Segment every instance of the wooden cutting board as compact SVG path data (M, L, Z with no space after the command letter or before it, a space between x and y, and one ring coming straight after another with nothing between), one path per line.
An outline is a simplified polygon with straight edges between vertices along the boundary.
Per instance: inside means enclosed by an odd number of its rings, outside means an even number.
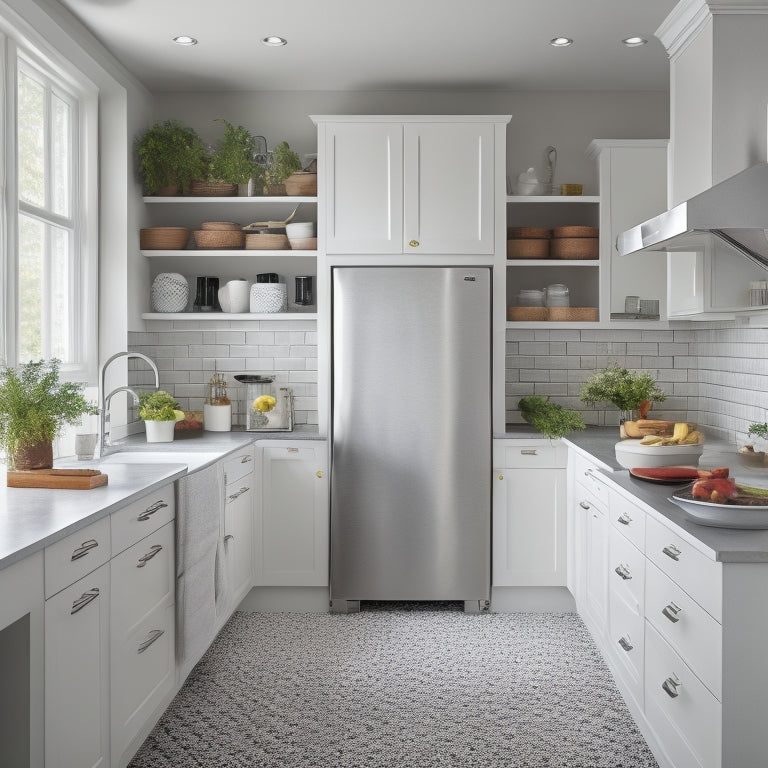
M42 469L40 470L19 471L13 470L7 472L7 486L22 488L42 488L86 490L108 484L108 475L97 470L83 469Z

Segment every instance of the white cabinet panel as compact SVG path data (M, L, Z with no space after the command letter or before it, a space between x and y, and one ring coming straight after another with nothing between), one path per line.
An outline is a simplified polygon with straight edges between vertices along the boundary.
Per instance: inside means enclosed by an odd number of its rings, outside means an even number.
M224 514L224 548L227 571L227 588L230 593L226 608L228 613L235 609L242 598L251 587L253 579L253 518L254 486L252 471L227 487Z

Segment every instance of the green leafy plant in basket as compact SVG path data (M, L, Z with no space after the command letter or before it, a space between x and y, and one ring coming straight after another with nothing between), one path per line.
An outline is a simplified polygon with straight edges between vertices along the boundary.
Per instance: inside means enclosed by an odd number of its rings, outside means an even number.
M291 150L287 142L283 141L273 148L271 162L264 171L265 194L269 194L274 191L274 188L283 184L285 180L295 172L301 170L302 166L299 156L295 151Z
M234 184L246 184L253 178L259 186L263 185L263 168L256 163L254 157L257 151L258 143L256 138L242 125L236 126L222 118L216 120L225 126L225 132L210 160L208 172L208 179L212 181L218 181Z
M518 406L524 420L530 424L538 431L548 437L553 439L562 437L575 431L584 430L586 426L581 415L575 411L569 410L558 404L551 402L546 398L539 396L528 396L520 399Z
M165 120L154 124L136 140L135 149L138 162L138 170L147 194L155 194L167 188L174 189L176 194L187 188L191 179L203 177L207 169L206 148L194 129L176 120Z
M54 358L49 360L29 361L18 368L4 367L0 372L0 447L5 449L11 469L41 469L53 467L52 443L55 437L60 434L65 425L76 425L84 414L95 414L98 408L83 397L83 384L60 381L60 361Z

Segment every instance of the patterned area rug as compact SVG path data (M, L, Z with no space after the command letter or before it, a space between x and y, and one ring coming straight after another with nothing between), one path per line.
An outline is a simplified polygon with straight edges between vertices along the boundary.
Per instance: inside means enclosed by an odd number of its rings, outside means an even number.
M576 614L465 614L456 606L364 605L359 615L235 613L198 665L133 760L129 768L656 768L657 764L641 736L584 625Z

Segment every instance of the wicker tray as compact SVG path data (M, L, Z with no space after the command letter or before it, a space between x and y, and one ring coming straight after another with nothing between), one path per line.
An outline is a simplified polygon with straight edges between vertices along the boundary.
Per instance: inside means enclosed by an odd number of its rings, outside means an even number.
M594 307L546 307L547 315L547 320L552 321L598 321L598 308Z
M264 233L260 234L245 234L245 249L270 250L282 250L290 248L288 237L284 234L269 234Z
M562 227L557 227L552 230L552 236L555 238L579 238L590 237L595 238L599 236L599 228L587 226L564 226Z
M201 230L208 231L240 231L242 226L234 222L217 222L202 222L201 226Z
M190 183L189 194L192 196L237 196L237 184L230 184L204 181L192 179Z
M541 259L548 258L550 254L550 239L512 239L507 241L507 259Z
M548 308L544 307L508 307L507 314L508 321L544 321L548 319Z
M224 230L226 231L216 230L211 231L203 230L196 230L193 234L195 242L197 247L203 249L243 249L245 236L242 231Z
M187 227L153 227L151 228L145 228L140 230L140 250L179 250L186 249L188 243L190 231Z
M551 237L551 230L545 228L535 227L507 227L507 239L518 239L522 238L529 239L547 239Z
M550 251L551 257L555 259L588 260L599 259L599 239L594 237L579 237L577 238L553 238L551 242Z

